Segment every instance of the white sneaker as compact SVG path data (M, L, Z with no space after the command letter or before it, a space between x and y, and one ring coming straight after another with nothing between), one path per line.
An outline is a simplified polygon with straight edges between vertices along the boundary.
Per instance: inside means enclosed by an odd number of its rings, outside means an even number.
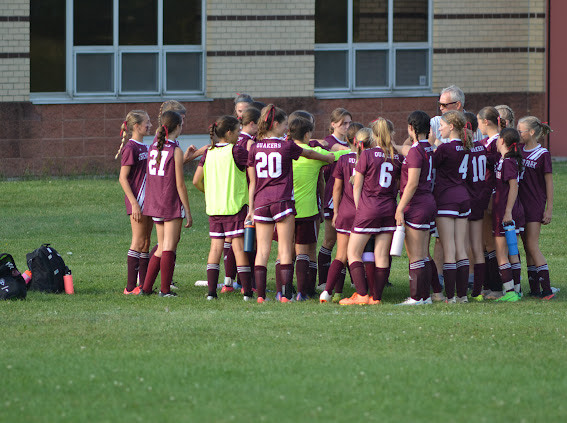
M456 297L456 303L468 303L468 297L466 296L462 296L464 297Z
M428 299L422 300L422 301L424 305L428 305L433 303L432 298L430 297L426 298Z
M194 285L195 286L208 286L208 281L206 280L197 280Z
M332 297L325 289L320 295L320 303L328 303L332 301Z
M320 292L325 290L325 288L326 284L321 284L317 286L316 289L316 290Z
M560 290L560 288L552 287L550 287L553 294L555 294L559 292Z
M441 302L446 300L446 298L442 292L438 293L433 293L430 298L435 302Z
M456 304L456 302L457 302L455 297L451 297L453 298L446 299L445 302L448 304Z
M209 295L205 298L209 301L214 300L218 298L219 297L216 297Z
M254 298L253 297L243 296L243 300L246 301L252 301Z
M422 305L424 304L422 300L414 300L413 298L409 297L406 300L401 303L397 304L398 305L411 305L409 306L418 305Z

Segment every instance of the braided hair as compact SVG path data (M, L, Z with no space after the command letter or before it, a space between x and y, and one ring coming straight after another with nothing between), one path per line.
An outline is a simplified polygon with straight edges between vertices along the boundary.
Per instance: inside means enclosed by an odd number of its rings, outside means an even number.
M133 110L128 113L124 121L121 126L120 137L121 135L121 143L117 152L114 159L118 159L126 143L131 136L133 129L135 124L139 124L143 123L145 119L149 119L147 112L143 110Z
M182 122L182 118L180 114L174 111L169 110L162 113L161 116L161 120L162 124L158 128L156 132L158 154L156 160L159 165L161 158L161 152L168 138L170 132L173 132Z
M423 134L428 135L430 131L430 117L426 112L419 110L413 112L409 115L407 120L408 124L412 127L415 134L416 139L412 141L419 141L418 136L419 134Z
M229 131L234 131L239 129L240 124L239 120L235 117L231 115L224 115L216 120L209 128L209 133L211 141L211 148L216 148L216 139L223 139ZM215 136L217 137L215 140Z
M473 135L471 130L467 126L467 121L463 113L459 111L453 110L447 112L443 114L441 118L448 124L453 124L454 130L458 132L465 150L470 150L473 145Z
M504 156L504 158L511 158L516 160L518 164L518 170L520 174L523 169L523 158L521 150L519 146L520 142L520 134L516 129L512 128L505 128L499 133L499 138L503 140L504 145L509 148L508 152Z

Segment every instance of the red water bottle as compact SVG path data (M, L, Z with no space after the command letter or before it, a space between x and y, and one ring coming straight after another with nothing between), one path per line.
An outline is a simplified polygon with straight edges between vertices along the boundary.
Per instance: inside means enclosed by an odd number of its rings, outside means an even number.
M70 270L67 266L66 271L64 277L63 276L64 282L64 287L66 294L74 294L74 290L73 281L72 275Z

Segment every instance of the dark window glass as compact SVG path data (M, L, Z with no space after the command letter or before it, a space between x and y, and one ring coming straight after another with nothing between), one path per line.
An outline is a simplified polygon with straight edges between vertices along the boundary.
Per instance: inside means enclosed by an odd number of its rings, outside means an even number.
M406 0L404 1L394 1L394 13L393 32L394 42L428 42L428 0Z
M429 54L428 50L397 50L396 55L396 83L397 87L428 86L428 60Z
M201 0L195 0L189 1L185 0L163 0L163 45L201 45Z
M316 0L315 5L315 43L344 43L348 42L347 32L348 30L348 0Z
M329 89L340 88L348 88L348 51L317 51L315 54L315 88Z
M388 0L353 0L353 42L357 43L362 42L388 42Z
M74 46L113 45L113 0L74 0Z
M66 60L65 42L66 38L65 23L65 0L44 0L40 1L32 1L30 6L30 92L66 92Z
M201 91L202 65L202 53L167 53L166 62L166 69L167 91Z
M105 93L114 91L114 53L90 54L76 54L76 89L78 93Z
M158 92L158 53L122 53L122 92Z
M157 45L157 0L119 0L119 45Z
M360 50L356 52L356 85L358 88L365 87L383 87L388 86L389 74L388 55L388 51L380 50Z

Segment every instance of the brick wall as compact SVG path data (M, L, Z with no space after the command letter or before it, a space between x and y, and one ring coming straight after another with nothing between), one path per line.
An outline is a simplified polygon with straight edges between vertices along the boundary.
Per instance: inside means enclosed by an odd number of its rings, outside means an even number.
M0 7L0 102L15 101L27 101L29 98L30 84L29 63L29 0L3 0Z
M121 124L127 112L133 109L143 109L148 111L155 127L160 103L144 103L36 105L27 102L9 103L0 103L0 122L9 122L0 134L0 177L10 177L30 175L57 175L118 173L120 161L114 159L120 140L119 133ZM396 128L396 142L402 142L406 138L407 115L418 108L432 115L437 114L436 97L431 97L317 100L312 97L257 98L267 103L274 102L288 113L298 109L307 109L315 115L316 123L315 137L323 138L328 134L329 114L335 107L346 107L352 114L353 120L366 124L381 115L393 121ZM500 95L490 94L466 94L466 109L475 112L486 105L507 104L513 108L518 118L528 114L544 116L544 94L506 93ZM202 134L207 132L207 127L219 116L232 113L234 105L231 99L221 99L210 102L196 102L184 103L188 112L183 134Z

